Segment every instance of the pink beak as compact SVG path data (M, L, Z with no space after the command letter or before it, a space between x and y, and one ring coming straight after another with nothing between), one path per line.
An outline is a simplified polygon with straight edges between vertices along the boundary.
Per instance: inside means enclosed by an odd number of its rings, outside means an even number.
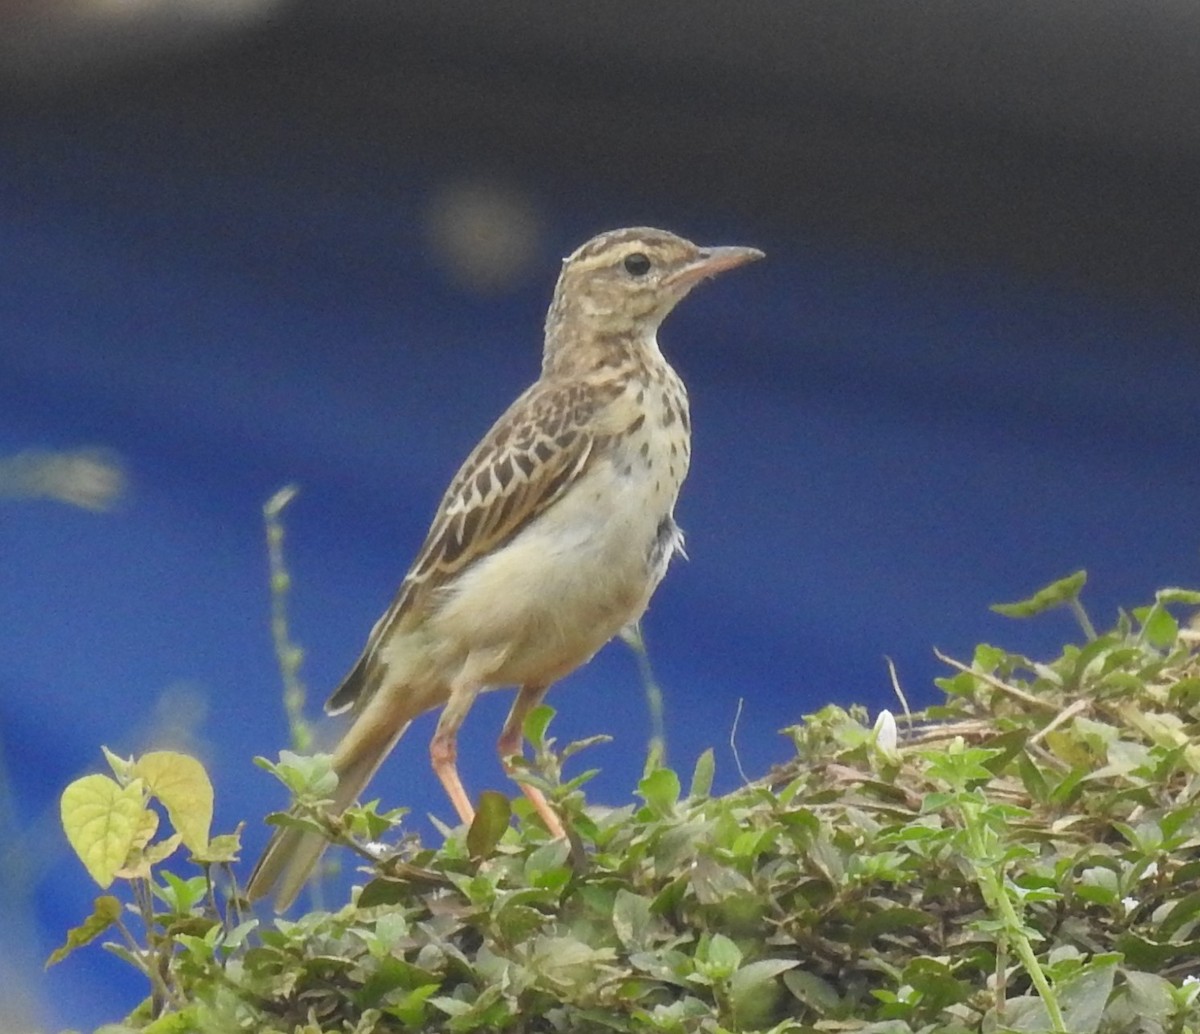
M761 250L749 247L728 246L701 248L697 259L675 272L667 281L672 285L682 285L691 286L703 279L709 278L725 271L765 257Z

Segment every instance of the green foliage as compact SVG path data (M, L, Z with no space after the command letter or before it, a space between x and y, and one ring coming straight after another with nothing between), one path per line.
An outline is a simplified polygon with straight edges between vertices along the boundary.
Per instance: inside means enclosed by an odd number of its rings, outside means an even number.
M515 801L516 825L500 797L481 802L478 822L434 847L400 835L399 814L358 807L336 821L321 818L327 761L290 756L271 768L307 801L307 821L351 845L368 861L362 885L342 907L257 929L236 912L218 916L206 884L152 871L159 970L155 996L126 1025L151 1031L358 1032L422 1031L719 1032L921 1034L1018 1031L1081 1034L1194 1034L1200 1030L1200 751L1200 634L1167 608L1200 603L1200 594L1166 590L1101 635L1081 620L1085 642L1044 663L982 644L969 664L951 660L942 703L909 719L829 706L789 729L798 756L757 782L714 798L711 751L685 776L651 763L637 787L638 801L616 809L587 803L581 788L589 773L566 779L562 767L583 745L556 750L546 734L552 711L540 707L525 725L536 758L521 775L545 790L562 816L568 839L552 841ZM95 919L72 935L81 943L110 928L114 898L101 898ZM1036 599L1077 609L1081 577Z

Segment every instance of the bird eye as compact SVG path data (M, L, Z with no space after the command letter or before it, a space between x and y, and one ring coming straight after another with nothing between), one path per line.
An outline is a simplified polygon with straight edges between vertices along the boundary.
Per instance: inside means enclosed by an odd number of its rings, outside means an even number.
M631 275L635 277L640 277L645 275L651 268L651 260L644 254L639 252L628 255L624 260L624 268Z

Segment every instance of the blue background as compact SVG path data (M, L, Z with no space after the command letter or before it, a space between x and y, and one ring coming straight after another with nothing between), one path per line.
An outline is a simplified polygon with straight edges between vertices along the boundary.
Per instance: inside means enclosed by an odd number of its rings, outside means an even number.
M9 110L0 138L0 459L28 449L108 448L125 471L129 486L112 512L94 513L48 500L0 498L0 817L3 827L1 982L41 1026L91 1026L125 1013L144 992L122 965L94 948L43 974L42 960L87 912L95 892L58 830L57 795L73 777L102 768L101 743L122 755L169 747L195 752L216 782L218 831L245 820L248 861L267 837L260 816L283 803L282 789L250 762L287 744L272 646L261 504L284 483L303 489L287 515L293 635L304 647L312 713L353 660L419 544L442 488L477 437L538 370L541 322L560 256L602 228L659 224L708 244L756 244L769 259L701 288L666 323L660 339L692 391L696 459L679 508L692 560L672 568L644 623L656 672L665 690L669 760L686 772L703 748L716 746L720 790L739 782L728 741L740 698L740 762L752 777L790 753L777 731L829 701L894 707L884 656L892 657L914 706L935 700L933 645L965 659L979 640L1045 654L1079 633L1066 613L1014 624L986 610L1082 566L1092 576L1085 599L1099 625L1168 584L1200 584L1200 484L1195 473L1200 324L1186 305L1026 271L988 257L952 261L891 241L849 240L774 219L770 196L736 203L579 174L567 184L504 172L539 214L537 259L509 291L466 291L435 261L426 227L429 203L463 165L335 148L298 120L284 148L265 138L254 112L208 122L153 105ZM589 792L594 800L629 801L651 730L633 656L617 643L552 693L559 741L605 732L615 738L586 759L604 770ZM371 788L388 803L449 819L451 812L426 764L430 716L412 730ZM470 790L508 789L492 750L510 695L480 699L462 735L461 771Z

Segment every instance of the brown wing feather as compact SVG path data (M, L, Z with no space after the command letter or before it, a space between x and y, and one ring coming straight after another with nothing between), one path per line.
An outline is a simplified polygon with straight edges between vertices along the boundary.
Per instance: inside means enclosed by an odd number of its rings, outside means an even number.
M595 454L596 437L585 429L600 400L598 389L586 384L547 384L539 381L518 398L482 439L463 464L444 495L424 543L386 614L377 622L356 665L326 703L326 711L335 714L366 701L374 691L382 674L374 660L379 646L403 618L421 611L433 592L482 555L496 549L557 500L566 488L582 474Z

